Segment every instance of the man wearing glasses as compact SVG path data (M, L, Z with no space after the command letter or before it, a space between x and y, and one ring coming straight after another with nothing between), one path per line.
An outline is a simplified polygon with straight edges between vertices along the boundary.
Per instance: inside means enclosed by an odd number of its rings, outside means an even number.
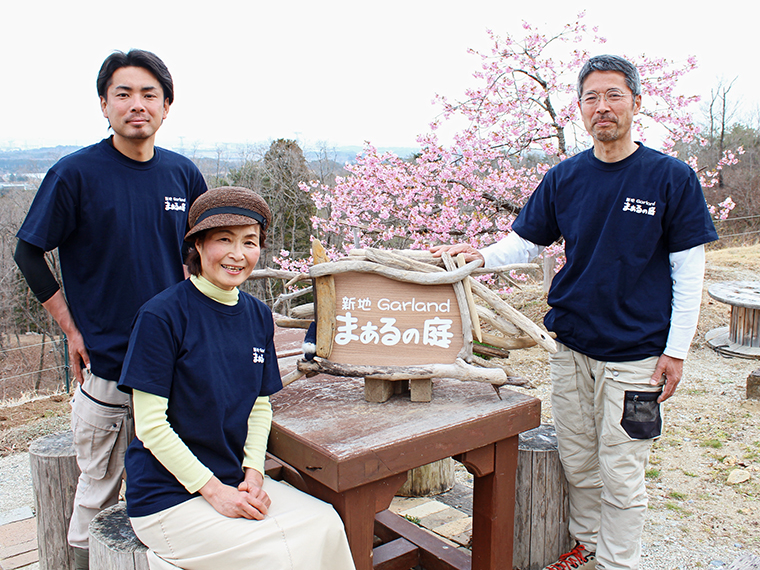
M675 392L698 320L704 270L704 244L718 239L696 174L687 164L633 141L631 127L641 107L641 85L637 69L625 59L605 54L592 58L583 66L578 79L578 102L585 128L593 139L593 147L566 160L549 171L512 226L513 232L501 241L480 251L465 244L434 247L433 252L465 253L467 260L482 259L487 267L530 261L547 246L564 238L567 261L553 281L547 300L551 308L544 320L547 329L556 333L559 351L551 356L552 408L561 460L569 483L571 536L577 541L574 548L545 570L638 569L641 537L647 506L645 471L651 442L661 434L660 404Z

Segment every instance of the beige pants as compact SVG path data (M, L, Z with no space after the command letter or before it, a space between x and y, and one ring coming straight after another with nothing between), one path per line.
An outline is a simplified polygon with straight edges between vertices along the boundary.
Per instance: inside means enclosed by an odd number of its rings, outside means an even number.
M131 411L131 397L117 389L117 383L103 379L85 371L84 384L78 388L72 401L72 428L78 465L81 471L74 500L74 507L68 533L68 541L71 546L88 549L89 524L99 511L117 502L124 470L124 454L134 434L134 426ZM108 405L99 404L82 393L82 389L93 398Z
M659 436L659 405L651 401L660 388L651 386L649 380L656 366L657 357L634 362L598 362L559 344L559 351L551 357L551 371L553 384L552 405L560 456L569 485L571 535L591 551L596 551L598 570L635 570L639 568L640 542L647 505L645 470L653 437ZM650 438L637 439L644 433Z
M342 522L332 506L282 483L265 478L264 489L271 499L271 505L266 518L260 521L238 518L229 518L219 513L202 497L197 497L155 514L131 519L134 530L139 539L149 547L148 556L150 570L241 570L255 568L270 570L355 570Z

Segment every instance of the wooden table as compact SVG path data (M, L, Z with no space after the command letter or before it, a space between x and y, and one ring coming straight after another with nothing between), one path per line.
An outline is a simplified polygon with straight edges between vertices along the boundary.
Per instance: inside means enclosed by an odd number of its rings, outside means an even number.
M711 346L721 353L748 358L760 358L760 281L733 281L714 284L709 287L708 293L713 299L731 306L730 323L728 327L719 327L706 334L706 339Z
M451 380L436 380L433 402L411 402L408 395L396 395L383 404L364 401L363 380L322 376L298 380L272 397L274 417L269 444L270 452L299 471L310 493L332 504L343 519L357 570L409 568L418 563L429 569L511 569L515 497L515 473L518 449L518 434L540 425L540 400L508 390L501 390L501 401L489 385ZM396 491L406 480L408 470L451 456L463 463L474 476L472 556L442 543L433 545L429 535L414 525L386 511ZM373 561L373 538L375 534L394 542L375 548Z

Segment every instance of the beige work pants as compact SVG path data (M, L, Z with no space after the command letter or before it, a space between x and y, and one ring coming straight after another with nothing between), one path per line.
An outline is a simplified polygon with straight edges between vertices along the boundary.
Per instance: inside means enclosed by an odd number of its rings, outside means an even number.
M135 534L149 548L148 557L150 570L244 570L254 568L273 570L354 570L354 565L342 521L332 506L282 483L265 478L264 489L271 499L271 506L266 517L259 521L242 518L229 518L219 513L202 497L197 497L152 515L130 518Z
M591 551L596 551L598 570L635 570L639 568L640 542L647 505L645 474L651 442L661 433L660 407L655 398L661 388L651 386L649 381L658 361L656 357L633 362L600 362L573 351L560 344L558 352L550 357L553 391L551 400L560 456L569 485L571 536Z
M85 370L84 384L78 388L72 400L72 427L77 461L81 471L74 499L74 506L68 534L68 542L72 547L88 549L89 541L89 524L98 512L117 502L124 472L124 458L126 450L134 435L134 425L131 410L131 397L117 389L117 382L105 380ZM83 390L93 398L87 397Z

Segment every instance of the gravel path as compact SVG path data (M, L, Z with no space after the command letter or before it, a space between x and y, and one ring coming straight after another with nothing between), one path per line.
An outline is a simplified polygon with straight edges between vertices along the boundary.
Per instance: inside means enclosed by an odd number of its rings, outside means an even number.
M29 454L25 452L4 457L0 457L0 499L0 515L25 507L34 508L34 503L29 460Z

